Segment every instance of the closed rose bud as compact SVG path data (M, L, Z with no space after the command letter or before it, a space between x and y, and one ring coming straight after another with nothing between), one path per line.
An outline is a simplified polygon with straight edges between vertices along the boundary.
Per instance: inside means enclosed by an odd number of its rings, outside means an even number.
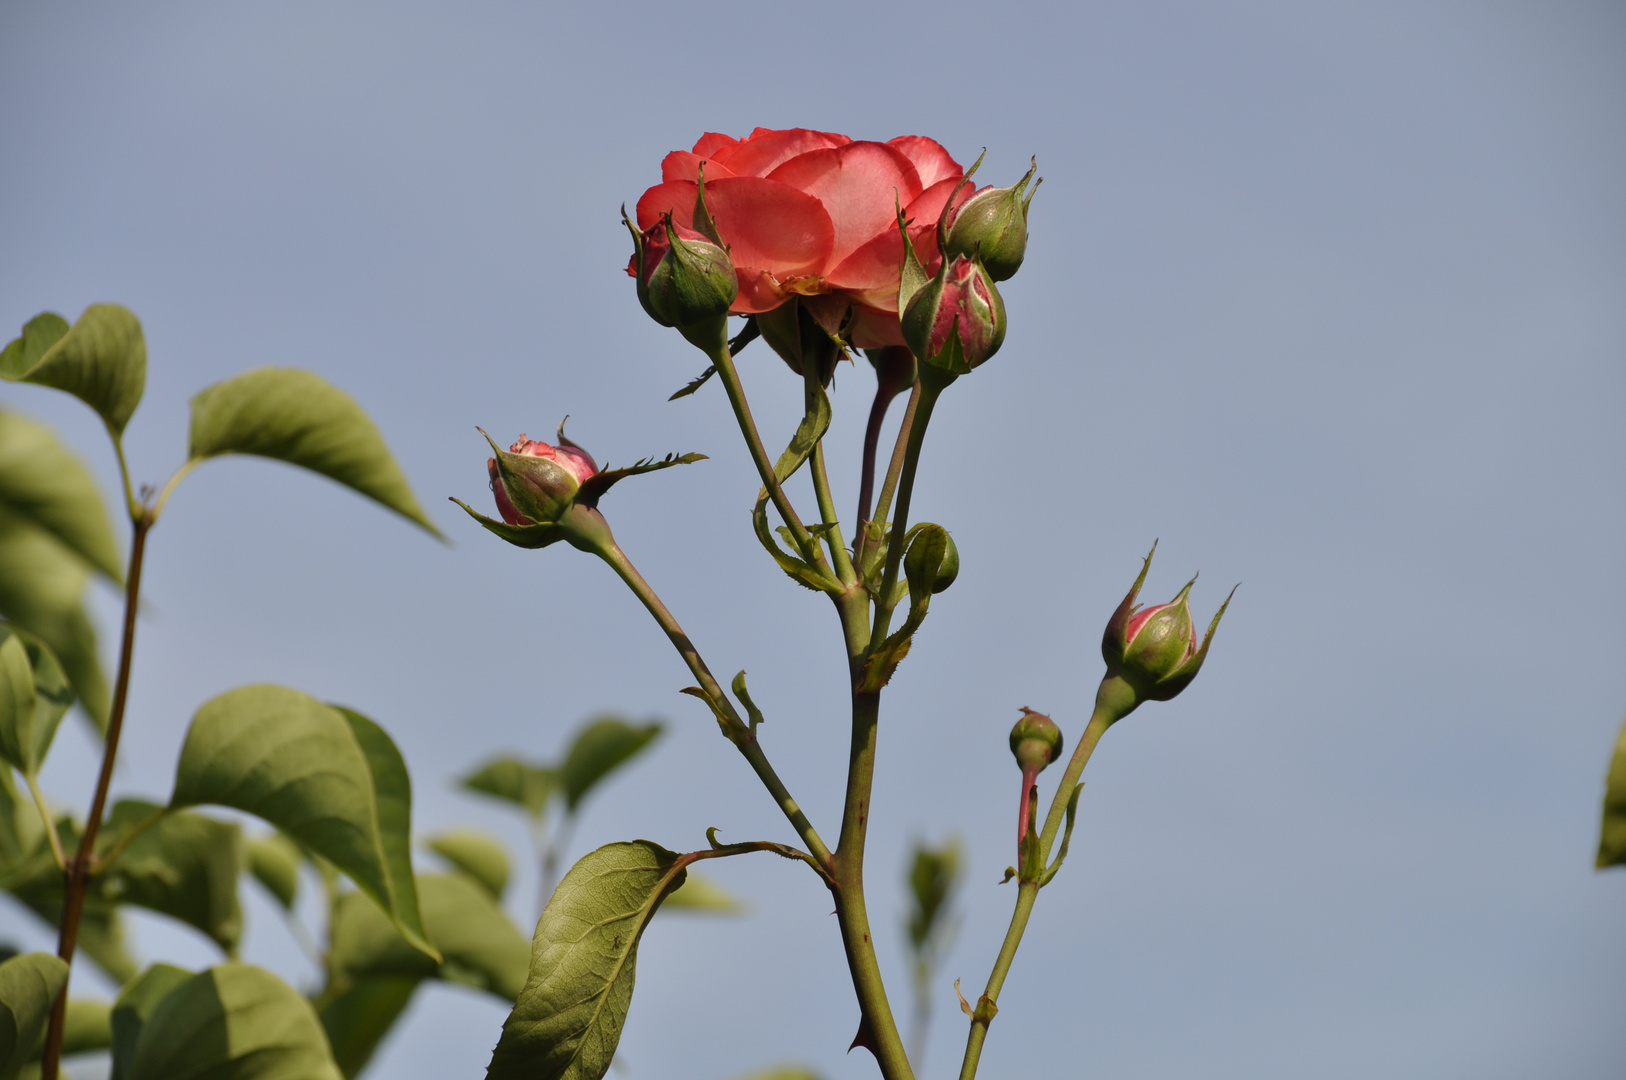
M739 288L728 253L698 232L675 225L669 213L642 234L632 229L636 248L627 272L636 278L638 297L643 307L660 325L686 328L726 317Z
M557 447L522 436L505 452L498 450L497 456L488 459L488 470L500 517L510 525L530 525L558 522L574 502L582 483L598 471L597 465L586 451L564 439L560 431L561 445Z
M1139 576L1109 622L1103 637L1102 651L1108 670L1097 702L1109 705L1120 717L1145 700L1167 700L1178 694L1193 680L1203 664L1215 630L1229 603L1229 596L1213 618L1199 646L1187 599L1195 577L1168 603L1142 608L1136 602L1152 558L1150 552Z
M1027 225L1028 209L1038 184L1030 192L1026 189L1036 170L1036 161L1018 184L1008 188L987 188L975 194L954 212L944 251L947 256L980 257L990 277L997 282L1013 277L1023 261L1028 236Z
M906 537L906 554L904 560L904 570L911 593L921 598L944 591L952 585L958 575L960 564L957 548L947 530L935 524L923 523L912 527Z
M911 298L902 319L904 337L918 359L955 375L968 373L991 357L1002 344L1006 329L1004 305L993 280L979 262L964 255L945 260L937 275Z
M1060 757L1064 742L1063 734L1051 718L1024 706L1021 710L1023 714L1011 731L1009 739L1010 748L1022 772L1022 782L1018 826L1018 839L1019 851L1025 851L1024 845L1033 819L1033 796L1037 775Z

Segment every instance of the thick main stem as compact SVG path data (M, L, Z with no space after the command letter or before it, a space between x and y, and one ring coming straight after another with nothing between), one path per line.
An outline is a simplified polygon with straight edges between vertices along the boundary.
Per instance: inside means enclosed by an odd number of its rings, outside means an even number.
M64 898L57 955L72 967L94 852L114 768L126 709L145 545L148 532L156 519L145 507L134 517L131 553L126 581L125 605L119 661L100 771L81 842L74 857L68 861L64 877ZM59 1073L68 989L66 982L53 1007L42 1060L41 1080L56 1080Z
M1021 880L1015 907L1007 932L983 993L991 1008L985 1009L980 999L971 1023L959 1080L972 1080L977 1071L981 1051L998 997L1022 939L1040 888L1038 881ZM1057 786L1043 831L1039 838L1040 866L1048 862L1050 850L1074 788L1101 736L1118 717L1097 705Z

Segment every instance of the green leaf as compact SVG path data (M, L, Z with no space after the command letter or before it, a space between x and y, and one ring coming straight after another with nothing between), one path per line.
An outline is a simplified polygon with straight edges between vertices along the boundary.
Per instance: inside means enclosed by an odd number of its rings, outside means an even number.
M918 957L941 951L946 925L945 917L962 876L963 862L962 846L958 840L951 839L939 847L933 847L922 842L916 842L910 855L907 881L913 903L907 920L907 940L911 950Z
M518 547L529 549L540 549L567 538L566 530L553 523L539 523L524 525L512 525L498 519L494 519L480 513L461 500L451 497L450 499L489 532Z
M242 933L242 916L237 887L243 860L240 826L194 813L165 812L162 806L138 800L122 800L113 807L97 840L98 855L103 856L124 836L162 814L133 839L114 863L95 879L95 888L111 902L137 905L189 924L214 940L229 955L234 954Z
M510 865L506 849L497 839L482 831L464 828L444 831L427 839L423 846L435 852L488 891L493 898L501 900L510 876Z
M61 720L73 700L73 693L58 662L42 642L7 625L0 623L0 755L28 777L36 776L47 754Z
M117 584L123 582L122 562L101 494L89 470L47 427L17 413L0 411L0 517L22 519L45 531Z
M226 962L192 977L161 998L143 1023L128 1062L127 1080L340 1080L342 1075L333 1060L323 1028L308 1000L271 973L248 965Z
M775 466L775 475L783 485L806 461L819 441L830 427L832 411L827 392L814 380L808 380L808 401L804 416L787 449L782 453ZM759 489L759 501L767 497L767 488Z
M128 309L114 304L90 305L71 328L63 332L64 320L51 313L41 314L24 327L23 335L9 344L0 355L0 378L52 387L74 394L98 412L115 437L120 436L143 395L146 370L146 349L140 323Z
M738 1078L738 1080L822 1080L819 1074L804 1066L790 1066L776 1067L754 1072Z
M753 511L753 528L760 542L784 572L799 584L816 591L823 591L830 586L840 584L828 578L799 557L784 552L772 538L765 508L768 500L760 497Z
M533 940L528 981L505 1025L487 1072L489 1080L600 1080L609 1068L624 1025L633 990L638 942L645 927L665 896L682 885L685 872L679 855L642 840L606 845L582 858L566 875L547 904Z
M529 950L524 938L485 889L461 874L437 875L425 874L417 877L426 931L445 959L439 964L408 943L378 906L361 893L347 893L336 902L330 932L329 965L335 985L344 988L382 977L438 978L484 990L511 1002L525 985Z
M202 390L191 401L190 457L197 459L234 453L259 455L295 464L327 476L379 502L438 536L442 535L424 513L377 428L352 398L313 373L298 369L269 367L252 370Z
M347 1079L357 1076L371 1059L382 1040L409 1004L420 983L419 979L407 977L374 978L360 983L326 1001L319 1009L319 1014L336 1062Z
M611 715L592 720L579 730L558 771L569 811L574 811L584 796L608 774L638 754L662 732L664 726L658 722L636 727Z
M1606 792L1603 803L1600 843L1595 866L1600 869L1618 865L1626 865L1626 726L1623 726L1618 737L1607 780Z
M490 760L462 779L461 784L465 789L492 796L524 807L536 818L542 815L548 800L559 787L558 773L550 768L529 764L514 756L504 756Z
M66 1008L62 1054L67 1056L107 1049L111 1046L110 1003L101 1000L69 998Z
M0 883L9 883L14 873L32 856L43 848L45 843L44 824L34 803L19 791L11 769L0 767Z
M110 1016L112 1059L111 1080L127 1080L131 1059L143 1027L161 1001L173 991L193 978L193 972L171 965L159 963L149 967L140 976L126 985L115 1002Z
M171 806L180 807L210 803L232 807L260 817L333 864L390 913L407 940L434 956L420 922L410 864L410 782L397 749L380 727L351 710L328 706L296 690L259 684L230 691L205 703L195 714L181 752Z
M743 913L746 909L745 903L708 877L703 877L691 870L687 874L685 884L669 894L663 906L663 910L681 910L737 914Z
M17 520L0 516L0 616L40 639L57 658L79 701L100 730L106 730L110 693L97 656L96 633L83 605L83 593L90 574L84 563L46 532Z
M54 1001L67 982L68 965L55 956L44 953L30 953L11 958L0 964L0 1076L12 1076L26 1063L39 1056Z
M300 866L304 856L297 844L281 833L274 832L267 835L248 839L245 845L246 866L249 871L277 900L284 909L291 909L298 895Z
M598 499L616 483L630 476L639 475L679 465L685 465L708 459L706 455L692 452L680 455L668 454L661 458L644 458L627 467L613 468L606 466L581 483L576 501L589 506L595 506Z

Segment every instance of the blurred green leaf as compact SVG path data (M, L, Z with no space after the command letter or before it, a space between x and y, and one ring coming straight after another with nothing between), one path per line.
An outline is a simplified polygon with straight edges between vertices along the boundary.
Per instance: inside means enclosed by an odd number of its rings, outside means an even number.
M41 641L6 624L0 624L0 755L27 776L36 776L49 750L61 719L73 701L73 694L66 677L55 657Z
M21 868L22 864L44 846L44 824L33 801L18 790L10 768L0 768L0 883L8 882L13 872Z
M499 840L480 830L463 828L443 831L427 839L423 846L437 854L485 888L494 899L500 900L506 888L510 874L510 864L506 850Z
M1626 865L1626 726L1622 726L1608 773L1603 805L1600 843L1595 866L1600 869L1618 865Z
M747 906L739 899L709 878L690 870L687 874L685 884L669 894L663 905L663 910L673 910L677 909L734 914L743 913Z
M111 1004L105 1001L90 999L71 998L67 1003L64 1030L63 1055L67 1056L107 1049L111 1046Z
M125 986L113 1006L110 1017L112 1060L111 1080L127 1080L131 1060L143 1026L162 1000L172 991L193 978L193 972L171 965L161 963L152 965Z
M558 771L569 809L573 811L588 792L608 774L638 754L662 732L663 725L657 722L636 727L617 717L606 716L591 720L578 732Z
M342 988L380 977L438 978L482 989L511 1002L518 995L526 980L529 950L526 940L484 888L461 874L426 875L417 878L426 931L445 959L440 965L409 944L375 903L361 893L348 893L336 902L330 932L329 964L335 986Z
M246 840L245 852L248 871L278 900L284 909L290 909L297 897L299 884L299 871L303 856L297 844L278 831Z
M207 388L193 398L189 453L194 460L234 453L258 455L294 464L330 477L415 522L436 536L441 534L424 513L375 424L351 397L313 373L296 368L257 368Z
M908 920L908 943L917 955L927 950L942 931L946 914L961 877L963 859L960 841L952 839L935 848L922 842L916 842L910 856L908 882L913 903Z
M0 1076L12 1076L27 1062L39 1056L53 1003L68 979L68 965L55 956L38 952L16 956L0 964Z
M98 660L95 630L83 606L83 593L90 574L84 563L45 532L23 522L0 516L0 616L40 639L57 658L79 700L100 731L106 729L110 694Z
M800 1066L782 1066L754 1072L738 1078L738 1080L821 1080L820 1075L810 1069Z
M466 789L495 797L524 807L535 817L541 816L549 799L559 785L558 773L550 768L528 764L515 757L507 756L490 760L463 779L460 784Z
M566 874L548 903L533 938L529 979L505 1025L488 1070L488 1080L600 1080L611 1064L626 1018L634 984L637 946L644 929L666 895L683 884L684 874L677 854L646 841L609 844L585 856Z
M0 516L25 521L45 531L115 583L123 583L122 562L101 494L88 468L43 425L14 412L0 411Z
M364 981L333 997L320 1007L319 1014L336 1062L347 1079L356 1077L371 1059L380 1043L410 1002L420 983L420 979L408 977L385 977Z
M129 1059L127 1080L179 1080L196 1077L211 1080L339 1080L342 1074L334 1062L322 1026L308 1000L268 971L240 963L224 963L190 978L162 997L143 1023Z
M60 316L45 312L24 326L23 334L0 351L0 378L52 387L74 394L97 411L115 436L121 435L143 394L146 370L146 349L140 323L128 309L114 304L93 304L69 330Z
M164 814L132 840L113 865L93 880L93 888L110 902L131 904L177 919L205 933L230 955L234 955L242 933L242 915L237 887L243 860L240 826L194 813L173 812ZM97 854L104 857L124 836L162 812L164 807L138 800L122 800L113 806L97 839Z
M182 748L171 805L177 807L214 803L257 815L334 864L386 910L414 946L436 955L424 936L410 865L410 782L398 750L381 728L355 711L329 706L300 692L271 684L234 689L205 703L195 715Z

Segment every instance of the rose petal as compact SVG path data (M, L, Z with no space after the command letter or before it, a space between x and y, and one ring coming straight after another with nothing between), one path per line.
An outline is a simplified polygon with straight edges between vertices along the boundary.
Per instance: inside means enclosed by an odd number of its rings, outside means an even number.
M854 251L825 277L832 288L846 292L858 302L892 314L896 313L897 296L904 255L902 240L895 223ZM910 234L917 256L929 273L935 270L936 240L934 226L911 227Z
M711 158L719 151L726 147L732 147L740 141L728 135L712 132L705 132L693 147L692 151L696 156Z
M913 166L900 151L879 142L855 142L843 147L806 152L782 164L768 177L819 197L835 226L835 240L830 263L837 264L893 223L898 205L908 206L921 192L920 182Z
M898 315L855 303L852 309L852 318L848 325L848 333L854 347L868 349L905 344Z
M905 214L915 226L935 226L949 198L962 178L955 176L934 183L905 208ZM961 206L977 190L973 184L966 184L957 203Z
M721 148L713 154L713 159L728 165L735 175L765 177L775 168L790 158L810 151L841 146L852 141L843 135L802 129L776 130L758 128L746 139L733 146Z
M833 225L820 200L788 185L754 177L726 177L707 185L707 205L731 256L744 289L748 271L766 270L782 281L793 276L822 275L829 264L834 235ZM649 189L636 205L639 224L646 229L669 209L680 228L692 228L697 184L685 181L672 181Z
M667 155L662 161L662 175L663 181L681 180L694 182L698 180L700 164L704 163L706 176L708 181L735 174L724 165L709 159L704 155L681 151L674 151Z
M892 146L908 157L916 169L923 187L929 188L936 183L951 176L957 178L963 175L963 169L941 145L929 138L918 136L901 136L888 141L887 145Z
M773 310L785 302L790 295L782 289L772 275L766 271L742 271L736 270L739 281L739 290L731 311L735 314L754 314Z

